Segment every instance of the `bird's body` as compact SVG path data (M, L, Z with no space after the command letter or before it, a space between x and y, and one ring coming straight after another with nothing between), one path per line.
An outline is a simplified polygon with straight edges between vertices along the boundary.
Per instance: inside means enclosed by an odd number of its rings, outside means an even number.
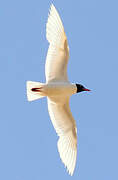
M57 143L59 153L62 161L65 165L70 175L72 175L74 171L76 163L77 151L77 130L75 121L70 110L69 104L70 96L78 92L85 91L90 91L82 86L83 85L70 83L67 76L67 67L69 55L69 49L67 39L62 22L56 9L52 3L50 10L50 12L46 26L46 36L49 43L50 43L46 59L45 70L46 79L46 83L27 81L27 96L29 101L32 101L46 96L48 101L48 109L51 120L54 127L59 137L58 144Z
M72 96L71 95L76 93L77 92L77 88L76 85L68 82L52 82L54 83L43 84L38 88L41 88L36 91L36 89L34 90L34 94L46 96L54 98L52 97L59 97L57 98L61 97L66 96L64 97L68 96Z

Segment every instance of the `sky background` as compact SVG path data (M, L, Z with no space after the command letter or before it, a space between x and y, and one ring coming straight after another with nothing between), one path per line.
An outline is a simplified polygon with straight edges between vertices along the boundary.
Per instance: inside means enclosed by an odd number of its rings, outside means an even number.
M45 71L44 73L45 60L48 47L48 43L45 36L46 32L45 27L51 2L47 0L1 0L0 3L0 90L0 180L45 180L49 179L64 180L105 180L118 179L118 0L68 0L55 0L53 2L59 12L64 25L68 40L70 51L70 58L68 68L68 76L71 82L81 83L92 90L91 92L85 92L72 96L70 104L72 112L77 124L78 134L78 151L76 168L73 177L69 176L60 160L57 148L57 142L58 138L49 118L47 107L47 102L46 98L41 99L33 102L28 102L26 96L26 80L45 82Z

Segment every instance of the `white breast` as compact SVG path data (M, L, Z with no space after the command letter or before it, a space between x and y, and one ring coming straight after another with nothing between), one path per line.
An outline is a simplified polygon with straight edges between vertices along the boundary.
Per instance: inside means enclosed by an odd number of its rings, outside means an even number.
M76 93L77 89L76 85L75 84L67 83L49 83L51 84L47 84L45 87L45 94L49 97L53 97L58 96L58 100L60 95L62 97L65 96L63 97L67 96L71 96L71 95Z

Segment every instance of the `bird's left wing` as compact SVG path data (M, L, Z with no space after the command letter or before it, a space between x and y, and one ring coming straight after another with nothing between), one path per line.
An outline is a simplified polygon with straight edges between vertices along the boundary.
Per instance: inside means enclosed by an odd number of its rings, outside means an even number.
M75 121L70 110L69 103L69 97L48 97L48 109L51 120L54 127L56 131L59 136L58 144L58 149L60 156L61 159L68 171L70 175L73 175L74 169L75 169L77 153L77 133Z
M46 36L49 43L49 47L47 55L45 68L46 82L63 81L68 81L67 74L67 66L69 55L69 51L67 39L65 34L63 25L58 13L56 9L53 4L52 4L50 8L50 11L48 19L46 26Z

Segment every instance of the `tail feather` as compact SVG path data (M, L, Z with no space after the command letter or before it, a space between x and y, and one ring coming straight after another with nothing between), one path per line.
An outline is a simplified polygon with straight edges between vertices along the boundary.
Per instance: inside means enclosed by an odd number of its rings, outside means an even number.
M45 97L44 96L44 95L40 92L35 91L34 93L33 89L37 89L41 88L44 84L44 83L29 81L28 80L26 84L27 88L27 97L28 101L32 101L38 99Z

